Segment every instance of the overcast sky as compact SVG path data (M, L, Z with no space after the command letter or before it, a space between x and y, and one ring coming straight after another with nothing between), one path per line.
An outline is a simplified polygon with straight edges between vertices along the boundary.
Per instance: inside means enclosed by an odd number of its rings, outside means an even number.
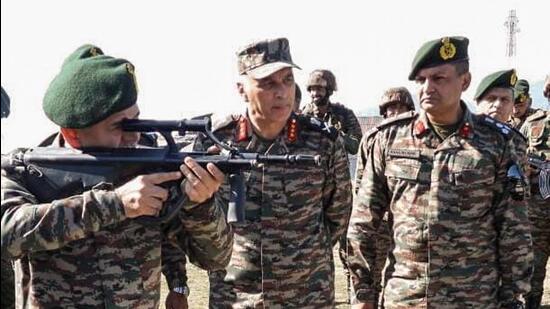
M256 39L284 36L289 38L293 60L304 69L296 72L297 80L303 91L307 75L312 69L327 68L336 73L339 89L334 98L357 111L372 110L385 87L404 85L415 92L415 85L406 79L413 56L423 42L448 35L464 35L470 39L470 54L473 83L463 97L469 102L481 78L493 71L516 67L519 77L535 82L542 80L550 71L550 56L549 24L550 0L528 0L442 1L438 0L364 1L153 1L1 0L1 67L2 85L12 98L12 113L9 119L2 119L2 153L13 147L35 145L56 128L43 115L41 104L44 93L66 56L82 44L91 43L98 45L108 55L125 58L134 63L140 91L138 101L144 118L171 119L215 111L219 112L240 111L244 107L235 90L236 70L235 52L238 47ZM517 36L517 57L511 61L505 57L506 35L504 23L510 9L516 9L521 31Z

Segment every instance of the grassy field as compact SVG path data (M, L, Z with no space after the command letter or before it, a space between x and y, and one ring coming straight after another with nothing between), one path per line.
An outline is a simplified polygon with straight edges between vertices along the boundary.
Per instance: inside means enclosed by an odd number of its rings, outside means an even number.
M206 272L199 269L193 265L188 264L188 276L189 280L188 284L190 288L191 292L189 299L189 308L207 308L208 304L208 278ZM345 278L342 270L342 266L337 255L337 251L334 251L336 264L336 300L337 304L336 308L350 308L345 302L346 300L346 287ZM547 274L545 284L545 293L543 301L544 306L542 308L550 309L550 264L547 270ZM160 308L164 308L164 300L167 294L167 287L163 279L163 281L161 296L162 303Z

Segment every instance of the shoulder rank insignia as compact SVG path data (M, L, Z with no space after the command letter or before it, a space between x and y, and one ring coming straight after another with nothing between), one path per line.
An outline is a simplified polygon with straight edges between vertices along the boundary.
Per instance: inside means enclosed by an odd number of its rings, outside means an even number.
M484 115L482 115L483 123L495 129L503 135L506 139L510 139L512 131L513 131L511 127L488 116Z
M446 37L442 39L442 45L440 48L439 52L442 59L445 60L452 59L456 54L456 48L454 44L450 41L450 38Z

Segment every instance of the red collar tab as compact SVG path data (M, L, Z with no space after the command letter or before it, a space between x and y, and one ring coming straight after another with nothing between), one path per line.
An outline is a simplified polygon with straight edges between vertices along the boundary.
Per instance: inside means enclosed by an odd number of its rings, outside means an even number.
M414 131L416 135L420 135L424 133L427 129L423 121L417 121L414 127Z
M246 117L241 116L238 121L236 133L236 142L240 142L244 141L248 139L248 122L246 118Z
M287 137L288 141L292 143L296 141L297 140L298 128L297 122L296 118L290 118L287 125Z
M468 138L470 137L472 133L472 129L471 125L467 122L460 128L459 133L459 135L464 138Z

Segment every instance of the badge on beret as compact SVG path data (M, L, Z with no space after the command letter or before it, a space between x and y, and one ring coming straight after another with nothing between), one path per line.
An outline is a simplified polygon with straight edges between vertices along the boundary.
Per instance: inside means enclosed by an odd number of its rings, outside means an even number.
M447 37L442 39L443 44L440 48L440 55L443 60L445 60L452 59L456 54L456 46L449 40L451 39Z
M126 68L129 74L132 76L133 80L136 90L137 91L138 91L137 80L135 74L135 70L134 66L130 63L126 63Z
M90 54L94 57L98 55L99 53L98 54L98 49L95 47L91 47L90 52Z
M521 93L518 96L518 101L523 103L524 102L527 100L527 96L525 94Z
M511 86L515 86L515 83L516 85L518 79L516 74L515 71L514 71L511 76L510 81Z

